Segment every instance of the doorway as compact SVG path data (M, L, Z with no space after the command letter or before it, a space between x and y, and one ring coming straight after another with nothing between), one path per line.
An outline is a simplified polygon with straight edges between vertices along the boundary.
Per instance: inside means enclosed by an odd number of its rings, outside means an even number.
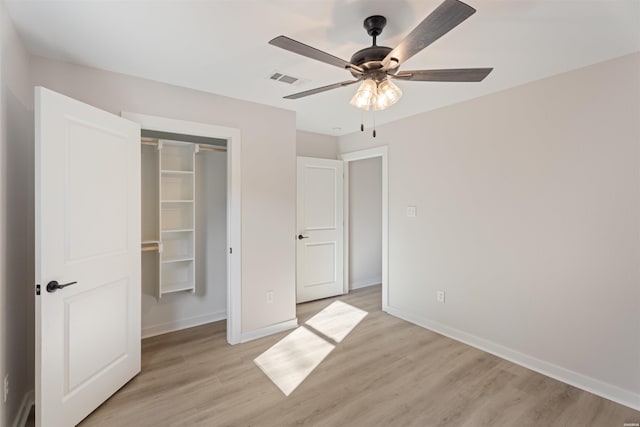
M388 152L387 145L370 149L341 154L338 158L344 161L344 213L345 217L344 238L344 294L352 290L381 283L382 291L382 310L386 311L389 303L388 292ZM379 209L379 212L366 212L371 209ZM366 180L377 180L378 184ZM376 228L380 231L371 232Z
M349 250L348 257L345 257L345 265L348 265L348 276L349 291L382 284L382 235L381 180L381 157L375 157L349 162L344 166L349 169L349 187L348 216L345 217L345 221L348 225L349 235L348 234Z
M165 118L140 114L123 112L122 116L132 121L139 123L142 128L148 131L163 132L207 138L212 138L226 141L227 155L227 244L228 248L227 263L227 299L226 303L227 333L227 341L231 344L239 343L241 338L241 245L240 232L241 228L240 213L240 158L241 150L240 131L237 129L205 124Z

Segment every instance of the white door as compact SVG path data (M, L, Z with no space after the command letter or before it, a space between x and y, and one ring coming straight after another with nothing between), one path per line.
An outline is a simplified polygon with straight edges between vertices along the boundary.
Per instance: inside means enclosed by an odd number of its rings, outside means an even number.
M298 157L297 180L297 303L344 294L343 261L343 161L303 157Z
M140 220L140 128L137 124L43 88L36 88L35 200L36 236L36 283L40 285L40 293L36 298L36 425L63 427L76 425L110 396L140 371L140 273ZM56 285L72 284L61 289L51 289Z

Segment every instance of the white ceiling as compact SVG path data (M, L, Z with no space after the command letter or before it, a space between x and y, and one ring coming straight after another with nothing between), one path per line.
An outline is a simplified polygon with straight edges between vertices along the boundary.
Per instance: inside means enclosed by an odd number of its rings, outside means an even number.
M371 40L361 25L365 17L375 14L386 15L388 23L377 44L393 47L442 1L438 0L202 0L57 1L5 0L9 12L29 51L38 55L297 111L297 129L327 134L340 135L359 130L360 111L348 104L357 86L350 86L296 100L283 100L285 95L350 79L349 72L271 46L267 42L275 36L285 35L348 60L354 52L369 45ZM398 82L405 94L391 109L376 113L376 123L383 123L462 101L640 50L640 0L467 0L477 13L407 62L401 69L416 69L494 66L494 71L481 83ZM291 85L267 79L275 71L298 77L303 82ZM371 113L366 113L365 122L371 122Z

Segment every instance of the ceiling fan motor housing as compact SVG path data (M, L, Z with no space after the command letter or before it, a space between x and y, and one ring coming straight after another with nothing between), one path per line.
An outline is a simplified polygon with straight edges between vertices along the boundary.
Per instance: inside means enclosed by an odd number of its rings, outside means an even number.
M350 62L366 71L372 71L382 68L382 61L392 50L392 48L384 46L371 46L357 51L351 58ZM356 77L360 76L356 73L352 73Z
M392 48L384 46L377 46L376 39L382 32L385 26L387 21L385 17L380 15L373 15L365 19L363 25L367 32L373 38L373 42L372 46L357 51L351 58L350 62L359 67L365 71L365 78L371 78L377 81L385 79L385 73L376 71L382 69L382 62L387 55L392 51ZM353 77L360 78L360 74L351 70ZM387 71L394 74L397 69L391 69Z

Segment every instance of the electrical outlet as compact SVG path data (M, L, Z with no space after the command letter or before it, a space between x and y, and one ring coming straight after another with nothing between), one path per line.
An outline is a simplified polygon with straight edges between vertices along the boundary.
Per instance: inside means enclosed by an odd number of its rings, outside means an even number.
M9 376L8 374L4 377L3 386L3 400L6 404L8 396L9 392Z
M437 293L437 302L441 303L445 303L445 291L441 290L438 290Z
M267 291L266 296L266 302L269 304L273 303L274 299L274 292L272 291Z

